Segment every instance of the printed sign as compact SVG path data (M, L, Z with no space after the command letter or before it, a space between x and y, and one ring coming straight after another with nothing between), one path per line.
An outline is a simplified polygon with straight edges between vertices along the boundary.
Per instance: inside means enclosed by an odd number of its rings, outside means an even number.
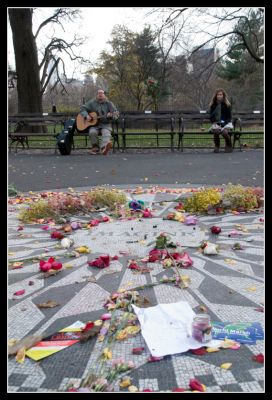
M40 360L64 349L76 343L80 340L81 332L81 328L85 327L85 324L77 320L75 323L45 338L34 346L26 351L26 355L36 361Z
M261 324L257 322L240 323L224 322L212 322L212 339L224 340L226 338L234 340L241 343L248 344L256 344L256 340L260 340L264 339L264 333Z

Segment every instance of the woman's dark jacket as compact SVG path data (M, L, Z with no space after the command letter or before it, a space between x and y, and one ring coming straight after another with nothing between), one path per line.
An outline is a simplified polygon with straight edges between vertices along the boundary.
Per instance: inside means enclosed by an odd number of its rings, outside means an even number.
M225 103L220 103L218 104L216 103L212 105L210 109L210 121L213 123L220 123L221 120L225 122L221 122L222 125L224 126L230 122L232 121L232 117L231 106L227 107Z

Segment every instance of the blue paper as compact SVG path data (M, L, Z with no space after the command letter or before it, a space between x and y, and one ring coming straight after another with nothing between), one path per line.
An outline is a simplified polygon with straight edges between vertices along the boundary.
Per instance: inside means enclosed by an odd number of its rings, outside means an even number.
M256 340L260 340L264 339L264 334L262 326L259 322L246 322L242 323L224 322L212 322L212 338L219 340L224 340L225 338L234 340L240 343L249 344L256 344Z

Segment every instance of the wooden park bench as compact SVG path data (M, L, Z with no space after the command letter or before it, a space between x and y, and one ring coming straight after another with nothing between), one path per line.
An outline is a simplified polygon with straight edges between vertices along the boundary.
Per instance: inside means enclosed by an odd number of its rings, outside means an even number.
M185 148L184 143L184 138L188 138L192 139L198 137L207 137L207 135L211 135L211 139L213 142L213 133L209 129L211 125L208 111L193 112L189 111L180 113L178 120L178 143L177 147L181 152ZM235 147L235 143L238 142L240 151L242 151L241 136L245 134L253 136L264 134L263 127L263 113L257 112L242 112L238 113L233 113L233 121L232 121L234 128L229 132L232 142L233 150ZM259 129L255 129L257 125Z
M12 146L15 145L15 152L17 152L17 148L20 143L23 149L29 149L29 137L39 137L41 138L52 137L56 138L58 134L62 129L64 125L65 118L63 114L59 115L58 113L45 113L41 114L35 113L19 113L21 114L10 115L8 119L8 136L10 140L9 143L9 150L11 150Z
M148 111L142 112L128 112L120 113L120 115L117 127L117 136L121 136L122 140L122 150L124 151L130 148L154 148L154 145L141 146L137 145L129 145L128 142L130 140L134 141L141 138L151 141L155 141L155 146L162 148L171 148L171 151L174 151L175 122L175 113L167 112L155 112ZM170 142L170 146L161 146L159 142L166 139ZM119 127L121 131L120 133Z
M77 114L73 113L45 113L41 114L35 113L21 113L19 114L9 115L8 122L9 149L10 151L14 145L16 153L19 143L23 149L29 149L29 138L34 137L38 137L43 140L47 140L49 138L56 138L55 153L57 152L57 138L63 128L65 123L68 119L75 118ZM115 133L118 129L118 125L112 121L113 130L112 134L113 138L114 148L120 148L118 135ZM83 136L85 139L85 147L88 147L88 131L80 132L76 130L75 133L76 136ZM75 149L74 141L73 139L72 148Z

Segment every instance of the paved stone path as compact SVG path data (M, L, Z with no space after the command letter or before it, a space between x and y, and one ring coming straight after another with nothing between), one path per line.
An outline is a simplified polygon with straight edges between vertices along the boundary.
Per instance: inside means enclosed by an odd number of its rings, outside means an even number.
M8 337L19 339L33 333L44 333L51 334L77 321L85 322L97 319L105 312L103 305L108 296L120 288L129 288L157 281L164 275L173 276L173 269L163 269L160 263L148 263L147 266L153 268L150 273L138 274L127 268L128 259L145 257L154 246L156 237L162 232L168 233L175 242L180 242L195 264L184 272L192 279L187 289L181 289L173 285L163 284L141 290L140 294L146 296L152 305L175 302L182 300L187 301L195 312L199 312L199 306L205 305L213 321L225 321L240 322L253 321L263 323L263 313L254 310L263 306L264 297L263 227L260 213L227 214L220 216L201 216L196 226L187 226L179 222L162 219L177 203L172 202L181 194L165 193L145 193L138 195L127 193L128 199L142 199L146 206L155 209L152 219L118 220L101 224L89 230L73 230L74 247L84 244L90 248L90 254L82 254L77 258L64 258L65 250L55 248L56 241L50 238L49 232L42 230L40 224L26 225L23 231L18 231L19 222L17 216L19 206L9 205L9 258L17 261L43 254L47 257L58 255L61 262L72 264L72 268L62 270L55 276L44 279L39 269L39 263L27 262L22 269L9 269L9 300ZM150 353L141 334L113 345L113 358L120 357L134 362L136 366L129 374L133 384L141 390L146 389L164 392L180 387L188 387L190 378L195 378L207 386L207 392L263 392L264 371L263 365L253 361L252 356L264 352L264 342L258 340L256 345L241 345L239 350L222 349L218 352L198 356L188 352L165 357L159 362L147 362ZM91 367L96 361L104 345L93 338L85 343L79 343L37 362L26 357L24 364L17 363L14 357L8 359L8 378L9 392L62 392L72 385L79 386ZM109 268L99 269L88 266L87 261L106 253L119 256L118 260L112 261ZM214 256L206 256L198 251L200 242L205 239L220 245L220 253ZM248 230L237 238L229 237L229 232L235 228L235 224L241 224ZM61 304L55 308L39 309L37 304L52 300ZM218 225L223 229L219 236L211 235L209 228L213 225ZM131 348L142 346L146 348L142 355L131 355ZM245 250L233 250L232 246L238 240ZM226 362L233 363L229 370L220 369L220 365ZM74 217L70 220L89 222L90 217ZM14 292L25 288L25 295L13 296ZM117 380L114 391L120 391ZM129 255L123 255L119 252L128 251ZM230 265L225 259L230 259L234 262ZM90 277L96 278L94 282L88 281ZM30 280L35 283L29 287Z

